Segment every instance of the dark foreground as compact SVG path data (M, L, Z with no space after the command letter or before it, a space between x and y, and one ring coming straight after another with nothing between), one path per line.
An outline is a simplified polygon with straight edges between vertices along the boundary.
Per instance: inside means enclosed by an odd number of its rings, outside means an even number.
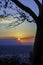
M0 65L29 65L31 61L32 53L31 54L32 50L32 46L30 45L28 46L0 46Z
M29 63L20 63L20 58L18 58L14 56L13 57L9 59L7 58L0 58L0 65L29 65Z

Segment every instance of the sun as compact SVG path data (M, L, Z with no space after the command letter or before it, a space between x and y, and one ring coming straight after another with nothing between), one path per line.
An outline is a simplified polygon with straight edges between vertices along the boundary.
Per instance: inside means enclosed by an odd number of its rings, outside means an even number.
M20 38L17 39L20 40Z

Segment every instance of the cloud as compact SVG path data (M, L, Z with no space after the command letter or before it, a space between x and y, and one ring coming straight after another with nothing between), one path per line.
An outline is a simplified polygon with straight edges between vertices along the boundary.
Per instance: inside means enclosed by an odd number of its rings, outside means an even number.
M0 18L0 29L4 29L3 30L10 28L8 29L13 28L14 28L14 27L19 25L23 23L24 21L21 20L23 19L18 16L14 16L10 14L6 15L8 16L1 15Z
M3 16L2 19L0 16L0 29L4 29L2 30L9 28L7 27L12 27L17 23L15 23L17 19L13 18L14 17L10 15L6 17Z

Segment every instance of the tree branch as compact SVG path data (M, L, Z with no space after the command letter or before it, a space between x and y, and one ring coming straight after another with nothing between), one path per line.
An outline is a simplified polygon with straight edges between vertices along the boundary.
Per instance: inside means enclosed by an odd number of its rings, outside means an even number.
M25 21L23 21L19 23L18 21L22 21L20 20L19 20L15 22L12 22L7 26L8 28L17 26L23 23ZM16 23L18 24L15 24Z
M34 0L37 5L39 9L39 12L41 8L41 4L38 0Z
M30 14L33 18L35 21L36 22L37 22L37 18L38 18L34 12L28 7L24 5L20 2L17 0L12 0L15 4L23 10Z

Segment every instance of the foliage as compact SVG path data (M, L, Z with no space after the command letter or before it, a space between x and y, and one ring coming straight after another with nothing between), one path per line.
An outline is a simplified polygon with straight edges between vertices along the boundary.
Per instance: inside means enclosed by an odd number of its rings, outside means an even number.
M19 6L14 5L14 3L10 0L0 0L0 11L3 11L3 14L0 14L0 19L4 19L3 18L9 21L12 19L8 20L8 16L13 17L13 19L16 21L13 21L7 24L8 23L3 24L2 22L0 25L2 24L3 26L8 28L17 26L23 23L24 21L25 23L25 20L31 23L32 22L36 22L32 19L31 21L30 19L30 15L26 15L29 13L27 13L18 7ZM16 11L13 15L12 12L8 14L6 10L8 9L12 9L10 10L14 11L12 10ZM4 4L3 5L3 3L4 3Z

